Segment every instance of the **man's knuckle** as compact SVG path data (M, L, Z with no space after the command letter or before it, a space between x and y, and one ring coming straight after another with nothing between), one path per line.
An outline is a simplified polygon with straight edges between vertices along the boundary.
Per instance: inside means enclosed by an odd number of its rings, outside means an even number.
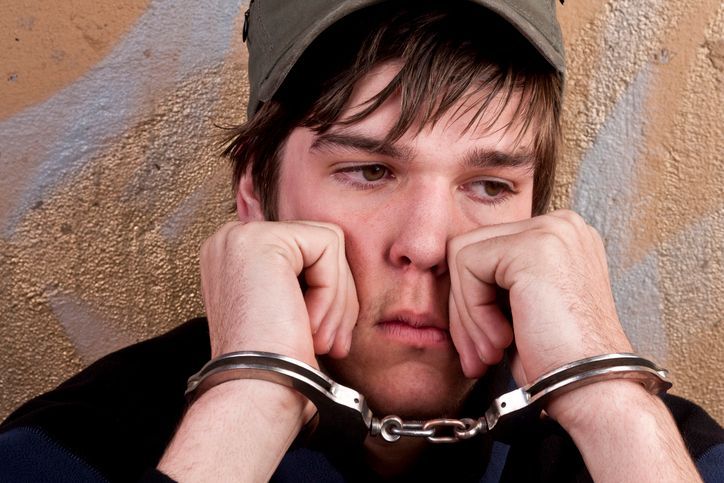
M543 231L538 234L535 241L536 249L541 258L552 256L565 247L566 243L564 238L559 231Z
M475 258L479 256L478 251L478 246L471 244L467 244L462 246L455 252L454 257L454 261L458 269L463 269L470 266L470 264L474 262Z
M321 224L321 226L330 231L340 240L344 240L344 232L340 226L334 223L333 223L326 222Z
M447 245L448 257L456 257L457 255L466 244L466 238L462 235L454 237L449 240Z
M575 228L580 230L585 229L588 225L584 218L579 214L574 211L565 209L561 211L562 219L566 222L571 226Z
M232 233L236 236L242 236L246 234L252 234L260 232L265 223L260 221L251 221L244 224L240 224L236 226L232 229Z
M603 243L603 239L600 233L596 228L591 226L587 226L587 229L592 238L597 241Z
M331 227L332 231L336 234L337 238L342 242L343 242L345 238L345 234L341 227L335 224L332 224Z
M573 212L569 212L570 215L550 217L544 223L541 230L541 237L548 242L552 242L555 240L565 245L573 243L584 235L588 229L588 226L582 218Z

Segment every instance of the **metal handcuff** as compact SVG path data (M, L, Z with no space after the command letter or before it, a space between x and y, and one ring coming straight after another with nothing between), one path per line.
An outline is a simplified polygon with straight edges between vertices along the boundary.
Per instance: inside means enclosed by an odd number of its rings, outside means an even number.
M668 379L668 372L651 361L630 353L619 353L596 356L573 362L545 374L533 382L495 398L482 417L457 419L443 418L420 421L406 421L396 416L375 417L368 407L364 396L355 390L335 382L323 373L303 362L278 354L255 351L244 351L223 355L208 362L200 371L189 378L186 395L191 401L211 388L226 381L242 379L257 379L277 383L294 389L310 400L317 408L317 432L321 429L353 439L363 439L366 435L379 436L391 443L403 437L423 437L433 443L446 443L465 440L484 433L502 433L509 421L530 417L540 417L546 402L555 395L559 395L581 386L608 379L628 379L641 383L650 394L664 393L673 385Z

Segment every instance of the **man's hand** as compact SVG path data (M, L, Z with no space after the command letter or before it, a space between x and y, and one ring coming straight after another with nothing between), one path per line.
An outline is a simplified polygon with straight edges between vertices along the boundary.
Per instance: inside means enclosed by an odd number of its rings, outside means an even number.
M359 309L354 282L345 256L343 232L336 225L307 222L254 222L246 224L232 222L225 225L203 244L200 257L202 293L209 323L212 352L212 357L238 350L260 350L280 353L316 366L315 354L329 354L334 357L344 357L348 352ZM303 294L297 277L302 273L308 290Z
M448 254L451 277L451 334L459 352L465 373L470 377L479 377L487 366L500 360L504 351L512 341L512 329L498 306L498 287L508 290L520 366L515 373L519 383L525 383L552 369L575 360L604 353L632 351L618 320L611 292L603 244L598 233L579 216L569 211L558 211L551 214L518 222L484 227L456 238L449 243Z
M488 365L498 362L513 339L514 328L516 353L512 362L514 377L522 385L557 367L582 358L605 353L631 351L631 347L618 321L609 282L604 248L600 236L577 215L569 211L558 211L551 214L519 222L481 228L456 238L448 244L448 258L451 277L450 330L467 377L478 377ZM700 481L673 420L662 402L634 382L611 380L584 387L554 399L545 409L571 434L595 481ZM513 329L498 306L499 287L508 290L513 322Z
M280 353L316 366L315 353L343 357L347 354L359 310L355 287L345 255L343 232L332 224L305 222L255 222L244 224L236 222L227 224L205 242L201 251L202 292L207 313L213 357L238 350L260 350ZM286 451L313 410L312 404L293 390L277 384L256 380L237 380L226 382L207 391L188 409L175 436L159 464L160 470L180 481L268 481ZM298 278L302 272L307 288L303 294Z

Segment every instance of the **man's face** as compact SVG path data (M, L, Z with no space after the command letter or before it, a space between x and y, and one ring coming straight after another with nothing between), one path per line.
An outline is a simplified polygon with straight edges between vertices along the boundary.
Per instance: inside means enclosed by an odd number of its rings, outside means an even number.
M386 135L399 117L399 99L394 97L361 122L350 126L336 126L321 136L306 128L296 128L289 137L280 163L278 219L316 220L335 223L345 231L347 258L356 283L360 312L349 356L340 360L324 359L324 367L333 378L362 392L376 412L392 413L407 417L429 417L454 414L474 382L465 378L448 331L449 279L445 249L449 239L481 226L521 220L531 216L533 172L530 164L520 166L521 158L532 163L530 135L516 143L518 128L506 129L517 104L511 101L492 128L464 130L476 109L464 115L465 108L481 102L482 96L473 96L456 112L457 105L434 126L426 125L418 135L413 129L392 145L376 152L372 147ZM385 63L359 81L343 119L387 85L399 68L395 63Z

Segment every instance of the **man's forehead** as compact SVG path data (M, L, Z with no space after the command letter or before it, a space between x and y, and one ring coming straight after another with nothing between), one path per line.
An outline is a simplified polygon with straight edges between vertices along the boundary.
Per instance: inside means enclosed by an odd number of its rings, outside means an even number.
M526 125L522 103L527 102L520 89L496 90L495 86L474 83L454 102L441 109L446 100L434 95L420 105L420 111L411 116L416 118L401 137L414 137L430 130L441 129L457 135L461 139L475 139L493 136L503 138L512 136L517 139L514 150L531 151L528 145L532 143L532 131L539 127L539 120L533 119ZM386 97L382 103L361 119L354 118L375 103L377 96L394 83L404 63L396 59L380 63L356 82L351 96L342 112L339 121L329 128L329 136L363 136L367 139L378 139L377 151L402 149L401 143L387 142L389 133L403 116L410 116L403 107L410 102L397 91ZM425 111L437 107L440 111L438 116L431 116Z

